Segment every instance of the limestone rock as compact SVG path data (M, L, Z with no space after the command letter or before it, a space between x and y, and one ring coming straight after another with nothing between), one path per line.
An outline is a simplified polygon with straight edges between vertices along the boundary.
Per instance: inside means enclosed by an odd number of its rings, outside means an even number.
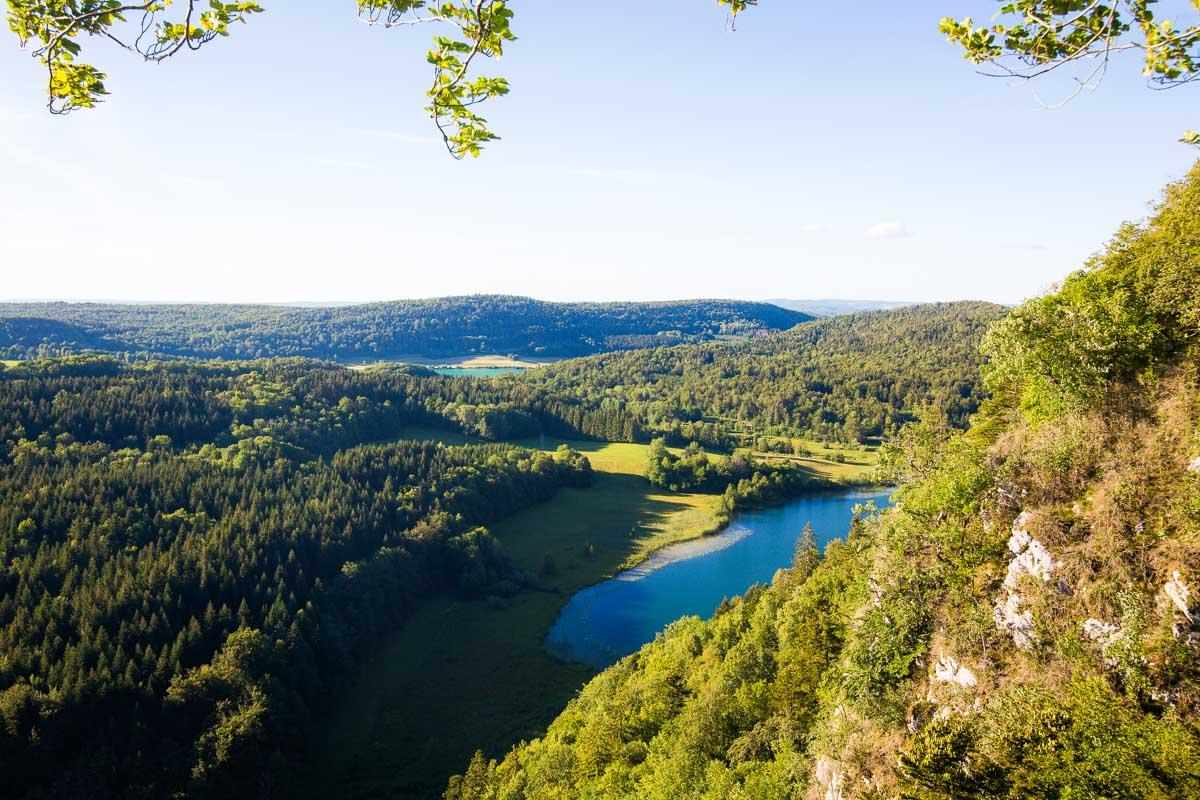
M821 757L817 762L815 768L815 776L820 786L825 788L824 800L843 800L845 778L844 774L835 762L826 757Z
M1021 599L1019 595L1009 594L1006 600L999 601L994 608L994 617L997 625L1010 633L1016 645L1021 648L1027 648L1032 645L1034 640L1032 617L1031 611L1020 611Z
M1181 574L1178 570L1173 573L1172 579L1165 584L1164 591L1177 609L1191 622L1195 621L1190 609L1190 591L1188 586L1183 582Z
M977 684L977 679L973 672L966 667L961 665L952 657L942 656L935 666L934 671L935 678L939 681L945 683L952 683L963 688L974 688Z
M1089 618L1083 625L1083 633L1090 640L1105 647L1116 641L1120 636L1120 628L1116 625L1093 618Z

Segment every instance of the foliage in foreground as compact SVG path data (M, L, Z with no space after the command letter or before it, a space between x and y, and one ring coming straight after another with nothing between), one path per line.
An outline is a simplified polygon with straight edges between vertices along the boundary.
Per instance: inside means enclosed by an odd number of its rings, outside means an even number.
M1155 14L1156 0L1115 0L1109 4L1047 0L998 0L1000 6L993 24L978 26L970 19L943 18L940 29L972 62L993 64L1005 76L1033 79L1075 63L1088 68L1076 92L1096 87L1115 56L1130 50L1142 56L1143 72L1158 89L1182 86L1200 78L1200 24L1186 21L1163 19ZM206 10L198 0L183 0L170 15L171 0L113 0L81 3L58 0L7 0L9 27L47 70L48 107L53 114L94 107L107 93L105 72L79 59L85 40L105 38L149 61L159 62L229 35L233 27L265 11L259 2L210 0ZM478 157L485 146L498 139L476 107L510 92L506 78L476 75L476 61L501 58L506 44L517 39L512 29L513 12L504 0L357 0L358 17L367 24L385 27L437 26L450 35L437 35L426 59L434 71L426 108L453 158ZM730 14L730 24L758 0L717 0ZM1200 145L1200 134L1188 130L1182 141Z

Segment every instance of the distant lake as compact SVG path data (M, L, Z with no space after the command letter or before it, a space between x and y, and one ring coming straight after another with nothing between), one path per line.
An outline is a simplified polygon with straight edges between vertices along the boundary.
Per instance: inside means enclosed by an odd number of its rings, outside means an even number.
M778 507L737 513L723 534L673 545L656 552L643 564L575 594L564 608L546 637L546 648L556 656L602 668L639 649L675 619L694 614L708 619L723 599L740 595L755 583L768 583L778 569L791 566L796 543L806 523L812 523L816 540L821 549L833 538L844 538L849 531L854 506L872 501L880 508L887 507L890 490L859 490L806 496Z
M441 375L456 377L468 377L485 378L528 371L523 367L436 367L432 370Z

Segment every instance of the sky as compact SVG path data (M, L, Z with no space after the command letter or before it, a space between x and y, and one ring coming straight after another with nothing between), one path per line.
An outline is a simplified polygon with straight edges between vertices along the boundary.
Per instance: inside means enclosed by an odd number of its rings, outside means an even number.
M990 17L996 3L979 0L807 2L764 0L730 31L714 0L511 0L518 41L484 71L509 77L513 92L484 110L500 140L475 161L449 158L422 108L430 74L424 56L434 29L374 30L355 20L351 0L261 0L267 12L202 50L154 66L96 40L84 53L108 73L109 98L100 107L57 118L44 112L43 72L7 31L0 34L0 298L213 302L347 302L479 293L519 294L554 300L642 300L699 297L1018 301L1044 291L1098 251L1122 221L1142 218L1165 184L1184 175L1198 153L1176 141L1196 120L1197 88L1150 92L1133 55L1116 63L1099 89L1052 109L1071 89L1066 81L1034 85L980 76L936 30L943 15Z

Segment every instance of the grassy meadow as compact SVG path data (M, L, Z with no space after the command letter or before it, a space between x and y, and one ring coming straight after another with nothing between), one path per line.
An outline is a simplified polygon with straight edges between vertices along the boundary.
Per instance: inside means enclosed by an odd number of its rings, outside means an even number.
M836 480L855 480L865 478L878 465L878 448L871 446L852 449L805 439L786 439L789 444L798 444L809 454L805 455L796 455L756 451L752 454L757 459L781 461L787 461L797 464L821 477Z
M557 569L541 577L552 591L526 591L503 603L469 602L446 598L429 603L389 640L361 673L355 686L344 687L307 786L311 798L439 797L448 775L462 770L477 746L498 757L521 739L537 736L594 672L586 666L554 660L543 648L543 637L573 592L611 576L665 544L701 535L716 528L717 496L671 493L654 488L642 477L648 453L647 445L568 442L588 455L596 472L596 483L589 489L565 489L549 501L495 525L492 530L519 566L538 575L548 555ZM468 438L412 428L404 435L462 444ZM560 440L521 442L553 451Z
M506 367L530 369L554 362L559 359L524 358L506 355L482 355L435 358L414 355L378 360L355 362L343 362L352 369L365 369L376 366L395 364L410 364L422 366L447 366L463 368L479 368Z

